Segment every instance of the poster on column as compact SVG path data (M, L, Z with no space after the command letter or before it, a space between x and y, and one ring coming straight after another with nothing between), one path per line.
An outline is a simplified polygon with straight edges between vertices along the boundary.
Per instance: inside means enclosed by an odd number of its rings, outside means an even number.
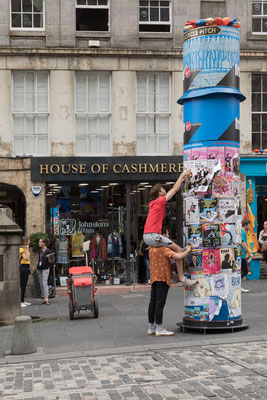
M217 199L201 199L199 200L200 208L200 222L216 222L217 220Z
M187 269L190 274L202 274L202 251L200 250L194 250L188 254L186 261L187 265Z
M239 246L234 249L235 251L235 270L237 271L241 271L241 267L242 251L241 246Z
M227 299L228 308L229 314L232 317L237 317L241 315L241 276L240 272L236 272L228 276L229 284L229 293Z
M230 274L225 271L219 274L215 275L211 275L210 278L211 295L213 296L217 296L223 299L226 299L229 294L229 276L231 276L231 272Z
M241 244L242 238L242 217L241 215L237 215L236 219L235 228L235 243L237 244Z
M217 176L213 179L212 184L212 197L217 198L228 198L232 197L232 178L219 176Z
M240 177L233 177L232 180L232 194L231 198L232 197L236 200L240 198Z
M226 247L234 247L236 239L235 238L235 224L223 223L221 223L220 226L221 241L221 245L223 248Z
M203 160L207 160L207 148L205 147L200 147L196 148L192 148L191 151L191 160L199 160L197 159Z
M227 146L226 148L225 146L225 162L224 167L226 176L232 177L234 173L235 173L236 176L239 172L237 173L238 168L237 167L237 161L239 158L239 149L235 147L231 147ZM235 171L234 170L234 163L235 165ZM235 159L235 164L234 162Z
M185 199L185 220L187 225L195 224L199 224L200 220L199 219L199 210L198 199L194 197L190 197Z
M203 224L203 247L210 248L219 247L221 244L220 229L220 225L218 224L211 223L209 224Z
M235 223L236 213L236 209L235 200L233 199L219 199L219 207L220 221L224 223Z
M183 191L183 195L187 196L196 194L197 193L207 192L213 178L217 172L221 170L221 165L219 160L196 160L192 161L184 161L184 170L188 170L191 172L191 176L185 182Z
M231 270L231 271L235 269L235 255L234 248L221 248L220 251L221 266L221 270Z
M207 150L207 158L209 159L213 159L220 160L221 169L220 170L218 173L218 176L224 176L224 167L225 163L224 154L224 147L222 146L215 146L213 147L208 147Z
M202 226L200 225L192 225L188 227L188 244L192 246L194 248L199 248L203 246L202 231Z
M220 273L221 269L220 256L220 250L218 249L208 249L202 251L202 252L203 274L207 274L207 275Z

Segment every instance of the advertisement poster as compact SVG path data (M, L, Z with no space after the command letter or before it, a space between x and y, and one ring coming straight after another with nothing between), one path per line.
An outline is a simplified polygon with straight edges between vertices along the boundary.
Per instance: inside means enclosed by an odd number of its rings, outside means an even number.
M220 224L221 240L221 246L224 247L234 247L236 239L235 241L235 238L236 234L235 233L235 228L236 230L235 224L223 223Z
M54 208L50 208L51 214L50 213L51 217L50 219L51 221L51 234L54 235L59 235L59 208L57 207L52 207Z
M202 251L194 250L188 254L187 257L186 261L187 263L187 269L190 274L202 274Z
M233 248L220 248L221 269L224 270L228 269L233 270L235 269L235 249Z
M220 225L219 224L215 224L211 223L209 224L203 224L203 247L217 247L221 245L220 229Z
M220 256L220 250L218 249L210 249L206 250L203 250L202 253L203 273L204 274L208 274L208 275L212 274L216 274L220 273L221 269Z
M191 172L191 176L187 180L184 185L183 193L185 196L192 195L203 192L207 192L208 188L211 183L214 176L221 169L221 165L219 160L196 160L192 161L184 161L184 170L188 170Z
M184 161L190 161L191 159L191 149L186 149L188 150L184 150Z
M185 318L190 318L196 320L204 321L208 321L209 319L209 305L210 304L206 303L202 305L192 306L186 306L184 309L184 314Z
M193 297L201 299L211 296L212 293L210 283L210 276L197 276L196 279L197 279L197 283L194 285L192 290L190 291L193 291Z
M212 321L214 317L214 316L219 315L222 305L222 299L219 297L215 296L211 296L209 299L209 321Z
M207 158L209 159L213 159L220 160L221 166L221 170L218 172L218 176L224 176L225 157L224 156L224 148L223 146L220 146L216 147L208 147L207 150Z
M242 217L241 215L237 215L236 219L235 228L235 243L240 244L241 244L242 238Z
M241 246L239 246L234 249L235 251L235 270L240 271L241 271L241 261L242 251Z
M217 220L217 199L201 199L199 200L200 208L200 222L216 222Z
M236 198L234 199L239 199L240 197L240 177L233 177L232 180L232 197Z
M206 160L207 158L207 148L205 147L199 147L197 148L192 148L191 151L191 160L198 160L198 159L202 160Z
M229 276L231 276L232 275L226 272L222 272L222 273L215 275L210 276L210 280L211 294L213 296L217 296L223 299L227 299L227 297L229 294Z
M202 247L203 243L202 236L202 226L200 225L192 225L188 227L188 244L192 246L194 247L192 248L197 248Z
M234 171L233 160L239 158L239 149L234 147L225 147L225 172L226 176L232 177L234 173Z
M229 276L229 293L227 299L229 314L232 317L237 317L241 315L241 273L237 272L230 275Z
M232 178L219 176L217 176L213 179L212 184L212 197L219 198L228 198L232 197Z
M235 200L233 199L219 199L219 205L220 221L224 223L235 223L236 213Z
M199 212L198 199L197 199L193 197L189 197L191 198L186 198L185 203L185 220L187 225L194 224L198 224L199 222Z

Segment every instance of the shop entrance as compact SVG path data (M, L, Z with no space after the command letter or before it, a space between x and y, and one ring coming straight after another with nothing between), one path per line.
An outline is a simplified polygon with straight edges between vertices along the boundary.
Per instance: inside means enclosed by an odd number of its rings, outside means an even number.
M25 222L26 206L26 202L25 197L22 191L16 186L4 183L0 183L0 207L1 211L5 213L6 215L16 223L17 223L22 230L25 231Z

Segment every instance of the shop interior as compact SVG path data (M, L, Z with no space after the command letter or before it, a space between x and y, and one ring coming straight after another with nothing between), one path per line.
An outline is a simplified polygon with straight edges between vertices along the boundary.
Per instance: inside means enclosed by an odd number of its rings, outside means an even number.
M68 274L68 269L73 266L85 265L87 261L93 265L97 279L97 283L110 284L129 283L133 280L132 271L127 275L127 268L132 255L135 255L136 264L136 280L140 283L145 283L145 266L141 250L143 230L148 211L149 197L150 190L154 183L145 182L125 184L115 182L101 184L77 183L64 184L48 183L46 187L46 231L51 239L51 245L54 249L56 254L56 281L59 285ZM173 240L181 243L178 215L182 213L181 199L178 194L171 202L167 203L165 223L167 224ZM164 186L167 191L171 188L174 182L165 182ZM87 252L83 252L85 248L89 248Z

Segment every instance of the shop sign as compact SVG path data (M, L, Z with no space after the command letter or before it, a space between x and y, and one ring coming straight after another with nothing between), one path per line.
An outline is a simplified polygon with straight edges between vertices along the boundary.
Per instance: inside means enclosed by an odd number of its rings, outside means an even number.
M169 179L176 179L183 169L183 156L169 156L145 157L137 156L135 157L50 157L40 157L31 159L31 180L38 182L48 182L87 181L136 181L146 179L159 181Z
M67 218L68 219L60 219L59 224L59 231L61 235L72 235L75 233L76 229L76 221L75 219L71 219Z
M91 222L85 221L79 221L78 226L78 231L79 231L85 234L91 234L95 233L96 230L101 229L108 228L110 227L110 223L109 220L102 220L98 221Z
M32 194L33 192L34 196L38 196L40 194L42 187L40 186L32 186Z

